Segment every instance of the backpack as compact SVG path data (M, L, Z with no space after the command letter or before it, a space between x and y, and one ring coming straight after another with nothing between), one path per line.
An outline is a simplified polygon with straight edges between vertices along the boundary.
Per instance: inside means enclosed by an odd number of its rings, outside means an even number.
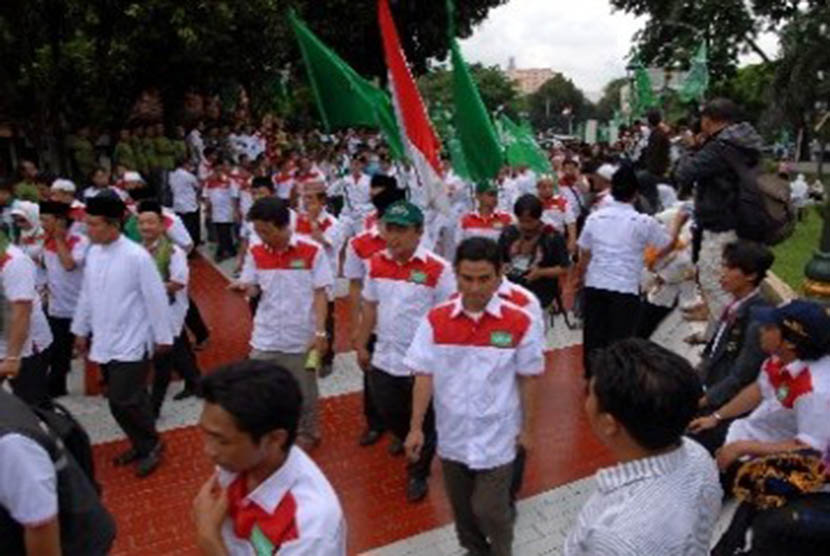
M54 401L50 401L46 406L30 407L36 414L61 441L64 447L71 455L99 494L102 492L100 486L95 479L95 471L91 441L86 431L65 407Z
M795 211L792 203L789 183L777 176L763 173L760 164L749 166L744 162L737 149L728 147L725 151L725 158L739 178L736 211L736 234L742 239L754 241L772 246L781 243L792 235L796 224Z
M78 444L80 435L72 429L83 431L66 410L38 409L30 407L14 396L0 389L0 436L16 433L29 438L39 444L52 460L56 473L56 489L62 553L68 556L101 556L108 554L116 535L116 525L112 516L103 505L93 483L89 480L88 471L83 469L68 446L64 445L61 435L66 434L69 441ZM0 507L0 551L4 554L24 554L23 528L13 520L5 508ZM61 427L68 427L62 433L57 430L40 415L47 415L47 419ZM88 438L84 432L82 437L88 445Z

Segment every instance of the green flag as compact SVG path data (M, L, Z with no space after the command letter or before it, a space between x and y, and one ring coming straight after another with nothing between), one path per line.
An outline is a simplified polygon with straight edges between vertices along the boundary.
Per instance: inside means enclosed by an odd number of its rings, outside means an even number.
M340 127L359 126L379 128L384 134L392 155L399 159L404 158L400 133L389 96L383 91L362 77L314 35L293 11L289 11L289 19L299 44L310 82L324 126L328 130Z
M647 71L638 58L635 61L635 94L636 98L635 107L635 113L642 114L647 110L656 106L657 102L653 92L651 79Z
M454 122L457 135L470 177L475 182L495 179L502 165L502 152L497 135L475 83L461 54L457 42L453 39L451 43L451 55L453 67L452 81L454 105Z
M536 142L528 127L516 125L508 116L501 114L498 127L507 162L512 166L527 166L535 172L540 173L551 173L552 169L549 159Z
M692 61L691 68L684 81L679 93L681 100L686 103L694 101L702 102L709 84L709 78L706 43L704 42L699 47Z

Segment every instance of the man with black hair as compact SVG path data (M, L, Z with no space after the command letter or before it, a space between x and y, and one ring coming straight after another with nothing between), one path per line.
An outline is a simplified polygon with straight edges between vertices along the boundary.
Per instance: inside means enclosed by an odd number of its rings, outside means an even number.
M342 178L332 192L335 195L342 195L344 199L344 205L339 217L343 223L344 231L344 237L350 238L358 235L361 231L364 220L372 210L371 195L371 179L365 172L366 161L364 156L357 156L351 160L350 173Z
M716 332L705 348L698 369L706 391L699 401L700 409L709 414L730 400L744 388L756 380L765 356L760 344L760 325L753 317L753 311L770 306L762 296L759 288L774 260L774 255L765 246L751 242L741 240L726 245L723 252L721 282L723 289L731 295L733 300L721 316L717 324ZM722 445L731 421L719 421L717 427L693 436L712 453Z
M565 556L680 554L707 554L713 529L720 512L722 494L715 465L711 457L700 445L681 436L696 412L701 385L694 371L685 359L653 343L639 339L627 339L595 352L585 409L593 433L612 453L619 462L616 466L600 470L597 475L597 490L585 504L563 547Z
M650 130L646 145L640 157L639 162L642 170L637 173L640 189L640 193L648 203L651 214L655 213L666 207L661 207L657 186L665 180L670 165L670 142L667 132L667 128L663 122L661 112L656 109L650 109L647 114L648 125Z
M256 201L249 212L248 217L262 242L249 247L239 280L231 285L231 289L261 295L254 319L250 355L252 359L268 361L284 367L294 375L301 387L304 399L299 429L299 444L306 449L314 448L320 441L317 410L318 390L314 356L323 357L329 348L326 324L328 305L326 290L333 285L333 276L324 249L317 243L294 233L291 227L290 209L284 201L273 196Z
M211 222L216 231L217 246L214 259L219 263L229 257L234 257L237 253L233 235L233 230L238 209L239 189L235 181L230 178L231 162L229 158L223 156L217 160L217 166L203 185L203 194L208 206Z
M735 103L725 98L717 98L707 103L701 114L701 133L695 149L679 161L674 175L679 189L694 187L695 196L694 213L696 227L702 238L698 259L698 279L705 304L708 308L709 325L707 329L706 341L714 335L716 322L730 302L730 296L722 289L719 280L721 254L725 245L737 240L736 230L739 198L740 180L735 164L741 164L751 169L760 163L763 141L750 123L740 121L739 109Z
M193 512L199 549L204 556L263 554L342 556L346 555L346 523L337 495L322 472L303 450L295 445L303 400L300 388L292 374L283 368L263 361L248 360L226 366L204 378L202 392L205 402L200 421L206 452L217 466L217 471L201 488L193 503Z
M431 308L450 297L457 287L450 263L420 245L424 229L424 216L420 209L406 201L398 201L387 208L381 220L385 229L386 248L372 256L367 265L367 279L362 293L363 301L359 333L356 343L358 363L369 374L370 392L387 428L401 440L410 432L413 379L411 371L403 362L406 351L412 341L416 326ZM424 423L425 446L419 457L408 466L407 500L416 503L425 497L428 489L427 480L435 447L435 431L431 410ZM378 336L374 352L370 354L368 347L370 336L374 333Z
M154 375L151 396L155 418L159 417L174 367L184 381L185 387L172 398L177 401L195 395L198 385L200 372L187 334L184 329L185 319L189 306L188 292L189 272L186 252L170 241L165 234L164 218L161 205L157 200L150 199L139 202L137 209L138 226L143 245L153 259L162 278L170 304L170 322L174 340L172 348L169 352L157 354L154 359Z
M589 216L581 233L578 244L580 250L578 271L579 279L584 285L584 329L583 360L586 377L590 377L590 356L594 350L610 345L615 341L634 336L640 304L639 287L644 265L644 253L646 246L651 245L659 249L658 260L671 248L678 236L671 238L661 224L651 216L638 213L633 206L638 190L638 183L633 168L624 163L613 176L612 191L614 201Z
M498 239L504 229L514 223L514 218L510 213L498 210L498 188L494 182L484 181L477 184L475 189L476 195L477 210L462 215L456 225L455 245L460 244L463 240L473 237L486 237L494 240Z
M136 475L142 478L155 470L161 459L162 443L155 427L151 402L146 387L151 354L170 350L173 343L168 298L155 262L143 247L122 235L120 227L127 208L115 194L106 192L88 200L86 220L89 240L93 244L88 253L80 294L71 327L77 350L82 355L87 353L90 360L100 365L107 385L107 395L112 415L130 440L131 448L114 458L115 465L125 465L136 462ZM91 348L88 338L92 335Z
M74 339L70 329L81 288L83 279L83 268L90 242L85 235L71 231L70 216L70 205L54 201L40 202L40 217L45 236L42 258L42 266L45 272L48 297L48 321L54 339L49 354L49 396L54 397L67 395L66 379L71 367L72 354Z
M412 396L412 416L406 443L407 453L411 460L417 460L428 447L423 428L434 402L438 442L437 450L441 460L446 491L454 514L456 531L461 546L472 554L508 555L512 553L513 525L510 490L518 449L527 450L532 447L536 378L544 372L542 321L498 295L502 280L500 249L494 240L479 237L465 240L458 247L455 264L459 296L434 308L421 320L403 363L416 376ZM463 397L467 404L457 403Z
M559 277L565 275L570 264L569 255L564 236L546 227L542 219L543 207L541 200L532 194L521 195L514 205L516 225L510 225L502 231L498 241L505 266L505 274L508 280L523 286L534 293L543 309L547 309L559 296Z
M182 220L192 239L194 246L198 247L201 243L201 228L199 195L201 188L199 181L193 172L193 163L184 156L178 160L176 168L169 176L169 185L172 195L172 209Z

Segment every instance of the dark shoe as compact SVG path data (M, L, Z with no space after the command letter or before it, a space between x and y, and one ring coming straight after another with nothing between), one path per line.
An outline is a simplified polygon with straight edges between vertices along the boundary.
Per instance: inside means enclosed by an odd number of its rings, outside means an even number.
M125 466L136 461L140 459L140 455L135 449L131 448L112 459L115 466Z
M414 503L421 501L426 495L428 491L428 484L426 479L411 477L409 480L407 487L407 502Z
M395 457L402 456L404 453L404 449L403 442L399 439L397 437L393 437L388 446L387 450L388 454Z
M178 401L183 400L196 395L196 390L190 387L185 387L182 391L172 397L174 401Z
M135 475L140 478L145 477L153 473L161 462L161 456L165 445L160 441L159 441L149 454L139 459L136 465Z
M367 429L359 439L359 445L365 447L373 445L377 443L381 437L383 433L380 431L369 429Z

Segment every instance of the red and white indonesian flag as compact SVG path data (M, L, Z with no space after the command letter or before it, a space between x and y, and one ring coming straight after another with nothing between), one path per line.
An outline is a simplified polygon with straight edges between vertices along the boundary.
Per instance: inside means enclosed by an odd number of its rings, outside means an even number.
M429 120L425 106L409 68L403 51L389 5L388 0L378 0L378 15L388 72L390 91L404 147L415 169L420 185L426 189L430 205L442 212L448 212L449 206L446 190L443 184L439 153L441 144Z

